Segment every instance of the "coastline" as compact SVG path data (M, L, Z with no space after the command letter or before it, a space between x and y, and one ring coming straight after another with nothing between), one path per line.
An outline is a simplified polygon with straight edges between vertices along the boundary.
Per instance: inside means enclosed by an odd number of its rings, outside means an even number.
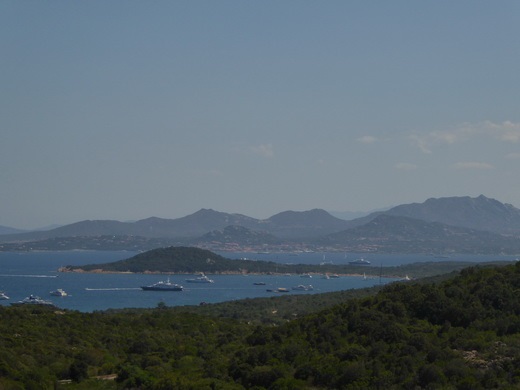
M251 275L258 276L264 275L269 276L298 276L303 275L296 273L266 272L243 272L235 271L213 272L200 271L194 272L181 272L151 271L149 270L141 272L123 271L112 271L100 269L96 269L87 271L80 268L70 269L67 267L60 267L56 272L69 273L107 274L132 274L155 275L180 275L185 276L194 275L202 273L209 275L226 275L247 276ZM340 277L363 277L367 272L362 273L334 273ZM370 274L366 277L372 279L377 277L392 278L404 278L400 275L390 275L384 274L378 275ZM312 278L321 278L325 273L317 273L309 272L305 274L310 274Z

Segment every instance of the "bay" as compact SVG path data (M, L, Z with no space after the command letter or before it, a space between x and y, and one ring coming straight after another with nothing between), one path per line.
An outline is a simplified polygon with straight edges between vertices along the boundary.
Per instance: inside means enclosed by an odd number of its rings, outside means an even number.
M302 278L297 275L286 276L282 275L210 275L215 282L211 284L191 284L185 282L191 275L110 274L68 273L57 272L61 266L112 262L131 257L137 253L129 251L58 251L54 252L0 252L0 290L11 298L0 302L4 306L23 299L31 294L50 300L60 308L88 312L100 310L127 308L151 308L163 303L169 306L198 305L203 302L212 303L249 298L274 296L268 289L288 288L291 294L310 294L368 287L393 282L395 278L364 278L357 276L342 276L338 278L326 279L315 276L311 278ZM304 253L300 254L280 253L228 253L219 253L231 259L246 258L289 264L310 264L331 263L340 265L356 258L363 257L371 262L372 266L389 266L426 261L441 261L445 260L472 261L516 260L510 256L452 256L448 258L423 255L379 255L328 253ZM173 283L183 284L184 290L180 292L166 292L144 291L139 286L152 284L167 278ZM69 295L65 297L52 297L49 292L58 288L64 289ZM314 286L312 291L295 291L290 288L301 284Z

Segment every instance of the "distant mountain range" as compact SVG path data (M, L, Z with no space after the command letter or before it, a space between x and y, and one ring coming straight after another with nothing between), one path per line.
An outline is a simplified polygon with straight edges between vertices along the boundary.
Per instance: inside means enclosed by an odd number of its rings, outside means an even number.
M18 229L0 225L0 235L12 234L16 234L25 232L24 230Z
M384 211L375 212L363 217L350 220L340 219L321 209L300 212L285 211L264 220L255 219L244 215L224 213L208 209L202 209L190 215L176 219L165 219L153 217L133 222L123 222L107 220L83 221L45 231L0 235L0 250L15 250L16 246L37 249L55 249L60 241L59 247L70 249L72 237L78 249L91 249L95 240L94 248L110 249L110 241L121 243L139 242L130 248L163 245L189 245L218 250L244 249L253 250L331 250L415 253L520 253L520 210L515 207L481 195L475 198L463 197L431 198L422 203L403 204ZM47 241L50 247L45 247Z
M506 234L518 235L520 232L520 210L509 204L504 204L494 199L490 199L482 195L476 198L464 197L454 197L437 199L433 198L426 200L423 204L416 203L397 206L383 213L389 215L408 217L431 222L439 222L447 225L465 227L473 229Z
M0 236L0 242L7 242L15 240L41 240L50 238L71 236L130 235L154 238L192 238L200 236L215 230L221 230L228 226L238 226L275 235L281 238L310 237L332 233L345 229L350 226L349 222L335 217L323 210L316 209L303 212L286 211L275 215L264 221L239 214L232 214L220 212L209 209L202 209L192 214L178 219L165 219L153 217L133 222L122 222L110 220L87 220L59 227L51 230L4 235Z
M30 231L41 231L54 229L58 227L58 225L52 225L36 229L28 230L19 229L0 225L0 235L26 233Z

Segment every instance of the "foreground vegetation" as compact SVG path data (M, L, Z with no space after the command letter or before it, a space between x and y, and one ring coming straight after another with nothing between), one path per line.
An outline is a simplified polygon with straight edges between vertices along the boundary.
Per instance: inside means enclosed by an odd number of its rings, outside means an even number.
M154 309L147 309L83 313L35 307L0 307L0 389L253 389L514 389L520 386L520 263L504 266L466 268L457 275L437 281L395 283L373 291L343 292L341 304L331 304L334 299L329 294L241 301L230 304L183 308L169 308L161 305ZM270 316L280 320L262 323L261 318Z

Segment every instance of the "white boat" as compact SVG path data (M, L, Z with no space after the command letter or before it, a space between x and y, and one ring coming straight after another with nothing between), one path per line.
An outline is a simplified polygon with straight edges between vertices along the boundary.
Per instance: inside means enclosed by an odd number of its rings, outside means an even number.
M214 283L214 281L213 280L208 278L205 274L201 273L198 277L194 278L186 279L186 282L191 283Z
M331 265L334 263L331 261L325 261L325 255L323 256L323 260L320 264L321 266L329 264Z
M371 263L371 262L362 258L360 258L349 262L349 264L354 265L370 265Z
M4 293L6 292L0 291L0 300L7 300L11 299Z
M50 295L60 297L64 297L68 295L64 290L59 288L60 289L55 290L50 292Z
M182 291L183 287L180 285L174 283L170 283L169 278L165 281L160 281L154 284L147 286L141 286L141 289L147 291Z
M313 290L313 286L311 285L300 285L292 287L292 290L301 291L311 291Z
M328 279L339 278L339 275L337 274L324 274L322 277L322 279Z
M307 273L305 274L300 275L301 278L312 278L312 275L311 275Z
M50 301L44 300L41 298L35 295L29 295L31 296L25 298L21 301L20 301L12 303L10 304L14 306L23 305L33 305L52 306L56 306Z

